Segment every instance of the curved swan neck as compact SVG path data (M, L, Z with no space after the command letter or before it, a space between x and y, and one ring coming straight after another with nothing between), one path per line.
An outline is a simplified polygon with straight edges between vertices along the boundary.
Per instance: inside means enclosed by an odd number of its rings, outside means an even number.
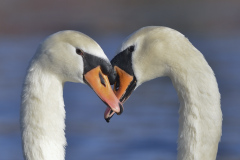
M63 98L63 84L60 79L52 74L41 68L41 66L36 63L29 68L28 76L27 74L22 95L21 119L23 146L25 159L30 160L63 160L65 155L65 148L66 142L64 130L65 128L65 112Z
M220 95L217 84L216 79L212 70L205 60L203 56L197 55L201 52L196 52L197 61L194 60L194 56L187 61L183 64L171 69L170 77L177 91L180 103L179 116L179 126L178 149L178 160L204 160L206 159L211 160L215 160L217 155L218 145L221 136L222 114L220 107Z
M222 114L220 106L220 95L216 79L212 70L201 53L192 45L186 37L177 31L166 27L150 26L149 27L145 27L132 34L123 44L123 49L131 46L135 46L135 50L132 53L132 65L137 81L137 87L143 83L158 77L169 76L172 81L174 86L177 91L180 103L179 116L179 126L178 149L178 160L215 160L222 131Z

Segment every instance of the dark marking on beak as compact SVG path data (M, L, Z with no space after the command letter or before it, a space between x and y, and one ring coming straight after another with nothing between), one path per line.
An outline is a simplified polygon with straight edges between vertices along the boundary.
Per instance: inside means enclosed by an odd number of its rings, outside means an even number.
M99 71L99 77L102 85L104 85L106 87L105 81L101 73Z
M134 78L128 87L124 95L120 98L120 102L124 103L129 97L134 90L136 86L137 81L135 75Z
M121 112L117 115L120 115L123 111L123 107L121 103L119 103L120 111Z
M120 84L119 75L117 75L115 81L116 81L115 84L115 89L114 87L115 91L118 91L120 86Z
M109 117L105 119L107 123L109 123L111 118L112 117Z

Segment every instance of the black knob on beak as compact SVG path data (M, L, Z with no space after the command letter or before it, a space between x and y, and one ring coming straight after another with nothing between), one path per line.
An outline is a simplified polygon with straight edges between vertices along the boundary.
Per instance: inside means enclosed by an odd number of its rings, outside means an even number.
M117 75L115 70L114 69L111 64L103 63L99 66L101 67L101 72L102 70L103 74L107 75L110 83L112 86L115 82L116 76Z
M116 80L117 74L113 67L112 66L112 70L111 70L109 75L108 76L109 81L112 86L114 84Z

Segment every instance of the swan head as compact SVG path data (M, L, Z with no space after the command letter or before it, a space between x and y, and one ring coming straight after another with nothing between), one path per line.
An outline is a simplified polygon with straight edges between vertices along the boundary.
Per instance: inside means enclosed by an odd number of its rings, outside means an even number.
M166 27L150 26L140 29L129 36L123 43L121 48L119 52L111 61L112 66L113 66L117 73L114 86L114 92L119 100L123 103L126 101L134 90L143 83L152 79L163 76L171 76L171 66L177 65L177 62L173 60L175 58L179 60L178 57L180 58L178 54L176 54L179 47L184 48L178 44L184 43L186 38L180 33L172 29ZM107 122L115 114L110 109L106 109L105 114L105 118Z
M101 48L95 41L86 35L80 32L67 30L69 31L61 31L54 34L50 36L40 45L34 58L32 63L36 62L38 66L40 65L43 70L55 75L62 81L62 83L69 81L72 82L77 82L86 84L90 86L105 104L113 110L119 114L123 111L121 102L115 96L110 85L113 81L115 74L115 72L112 67L111 64Z

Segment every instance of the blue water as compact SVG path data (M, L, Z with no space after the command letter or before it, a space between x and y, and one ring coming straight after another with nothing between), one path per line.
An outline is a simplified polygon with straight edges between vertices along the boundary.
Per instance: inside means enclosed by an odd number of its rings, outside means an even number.
M103 114L106 107L89 87L82 84L66 83L64 90L64 96L67 114L66 119L66 133L68 144L66 151L66 160L73 160L81 159L88 160L136 160L171 160L176 159L177 151L178 119L178 107L179 105L176 93L169 78L159 78L144 84L138 88L124 105L125 109L121 116L114 116L108 125L103 118ZM223 133L218 153L218 160L240 160L240 50L240 40L239 35L225 37L209 37L189 36L190 41L202 52L213 69L216 75L222 97L223 125ZM20 97L22 85L28 63L35 51L38 45L47 35L25 37L1 37L0 40L0 144L0 160L23 160L22 154L19 124ZM117 50L124 38L121 34L102 37L93 37L102 47L109 59L113 58Z

